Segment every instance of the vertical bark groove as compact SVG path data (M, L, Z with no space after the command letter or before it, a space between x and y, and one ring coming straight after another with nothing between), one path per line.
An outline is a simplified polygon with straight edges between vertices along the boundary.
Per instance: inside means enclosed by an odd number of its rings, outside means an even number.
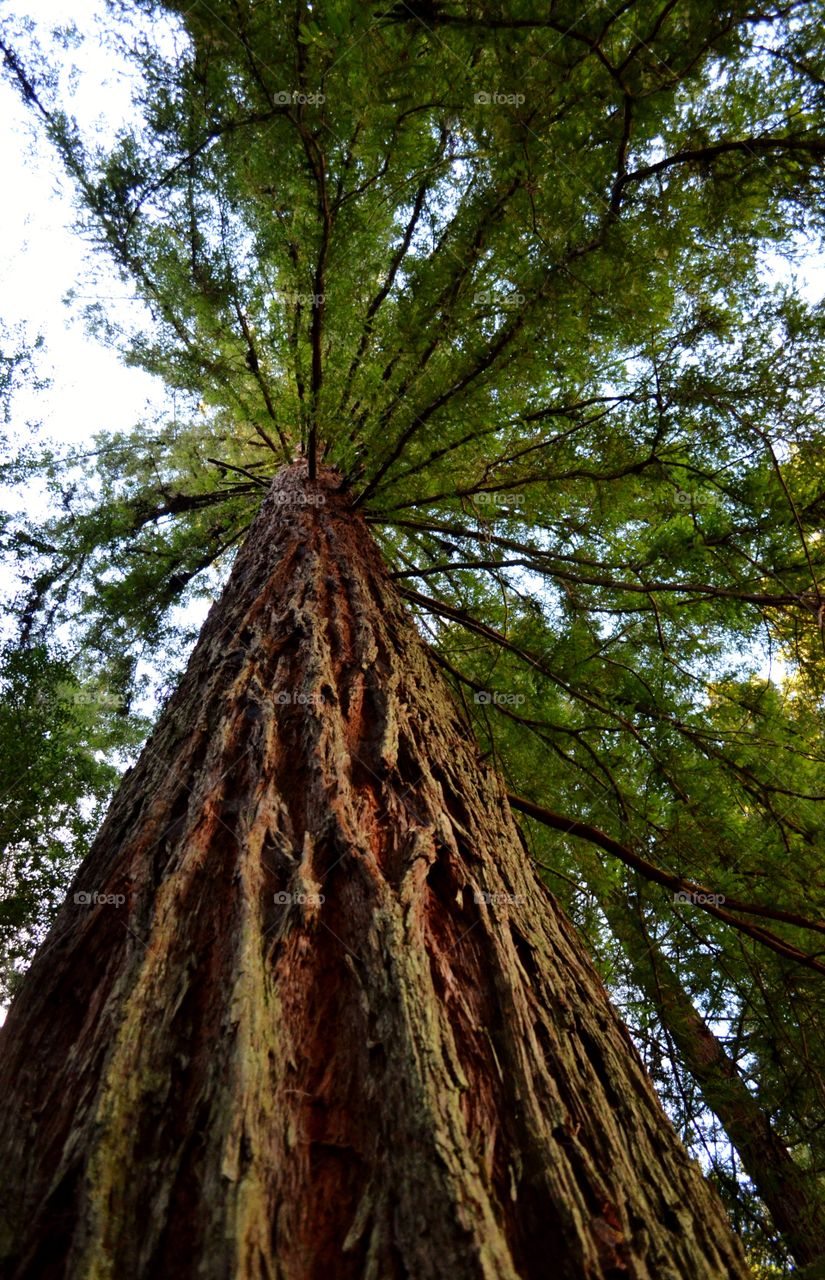
M527 861L498 778L480 763L438 674L389 581L367 528L326 469L311 483L300 463L280 472L203 632L183 679L135 768L125 780L74 889L125 896L124 906L65 904L2 1030L0 1081L8 1105L0 1124L4 1278L98 1280L164 1277L371 1280L528 1280L551 1273L563 1280L659 1280L746 1275L718 1201L678 1142L576 934Z

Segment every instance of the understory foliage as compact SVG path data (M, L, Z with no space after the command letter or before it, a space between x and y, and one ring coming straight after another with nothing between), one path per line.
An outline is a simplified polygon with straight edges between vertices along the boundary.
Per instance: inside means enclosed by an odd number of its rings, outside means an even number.
M0 653L0 793L3 797L0 837L3 859L0 869L0 962L3 996L12 996L32 954L65 897L67 884L99 827L108 801L121 774L116 764L121 751L139 740L146 724L122 719L117 701L94 681L81 685L75 667L67 657L50 652L44 644L36 643L18 648L8 644Z
M825 1168L823 673L825 669L823 375L825 312L793 265L820 240L825 207L825 24L822 6L635 0L620 6L457 1L376 8L333 0L287 5L271 0L111 3L109 40L135 64L135 111L113 146L82 134L56 93L48 60L10 19L3 40L7 68L76 181L83 229L145 302L147 323L130 327L100 305L89 319L133 363L162 377L177 399L174 417L101 436L78 453L28 452L9 479L46 486L51 515L5 519L3 551L21 580L11 690L61 627L84 674L128 720L143 662L172 682L192 639L179 605L213 597L275 471L298 455L341 470L483 747L516 796L538 808L522 821L530 849L590 943L678 1128L714 1174L760 1275L786 1274L789 1254L689 1070L642 963L609 919L632 920L651 963L669 966L817 1195ZM58 815L30 875L46 875L45 920L85 833ZM55 733L54 746L70 758L55 804L95 789L83 740ZM26 881L31 837L23 824L10 845L19 882Z

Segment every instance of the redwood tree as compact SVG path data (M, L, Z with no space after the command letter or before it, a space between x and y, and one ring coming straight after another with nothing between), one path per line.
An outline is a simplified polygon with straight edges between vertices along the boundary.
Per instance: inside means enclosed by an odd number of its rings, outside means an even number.
M529 864L499 779L484 764L391 584L366 526L333 471L311 480L302 462L280 471L204 629L183 680L113 806L3 1029L1 1153L5 1275L17 1277L402 1277L640 1277L745 1275L742 1261L714 1194L680 1147L576 934Z
M524 0L396 5L379 12L347 0L111 0L106 33L131 59L136 104L117 135L99 138L72 121L55 64L67 57L65 31L47 58L5 12L0 42L8 72L74 180L84 233L106 253L145 309L133 318L100 298L90 317L131 361L162 377L175 395L167 418L99 436L69 455L22 453L0 475L48 489L52 509L42 521L19 508L1 524L2 550L25 580L14 610L21 653L68 638L82 687L100 691L110 721L127 721L148 657L166 693L190 650L176 605L215 595L233 570L225 616L244 598L243 575L294 530L294 553L267 563L285 575L260 652L275 643L284 610L300 615L273 685L242 638L215 654L215 617L139 768L129 777L93 856L96 905L70 902L12 1015L32 1025L20 1085L38 1093L38 1043L70 1032L44 1004L52 983L72 990L82 1082L76 1139L42 1122L27 1148L35 1210L58 1231L87 1193L126 1250L150 1176L161 1186L145 1247L159 1259L187 1236L161 1224L200 1205L185 1170L223 1141L238 1199L209 1194L210 1211L255 1225L255 1188L294 1163L255 1164L271 1113L260 1109L242 1130L233 1119L265 1069L246 1044L269 1005L245 1000L243 983L270 983L285 1036L270 1048L286 1117L301 1098L328 1096L338 1069L320 994L308 1013L309 987L340 947L346 970L328 989L370 1063L370 1078L383 1079L404 1140L391 1148L421 1205L434 1199L410 1154L413 1098L430 1117L433 1049L419 1054L421 1087L398 1094L411 1053L380 1061L397 1016L383 1012L361 970L388 954L387 989L420 993L418 1018L397 1005L407 1044L443 1043L433 1008L450 1010L460 1107L425 1121L454 1191L462 1183L469 1235L498 1230L522 1270L543 1228L527 1226L533 1189L564 1175L586 1150L566 1216L545 1228L578 1249L588 1212L606 1252L643 1248L616 1192L593 1190L628 1167L603 1108L572 1120L561 1165L558 1121L528 1065L552 1061L572 1088L550 1024L573 977L529 931L546 916L502 804L471 769L468 742L508 785L531 857L579 925L684 1136L724 1100L695 1043L702 1019L718 1036L735 1099L750 1090L774 1166L761 1181L787 1234L783 1246L741 1175L724 1178L737 1143L755 1168L754 1129L731 1110L709 1158L752 1255L773 1264L816 1257L825 1165L824 884L823 618L825 614L825 451L822 447L825 312L789 280L775 288L774 263L825 228L822 5L809 0L768 10L687 0L540 6ZM292 1161L321 1133L311 1170L357 1250L384 1247L378 1222L406 1223L393 1178L346 1173L344 1118L323 1102L282 1138ZM315 539L346 505L351 575L368 562L381 600L403 599L427 648L365 589L357 616L385 642L358 677L329 618L346 615ZM652 1000L622 915L642 901L645 932L698 1014L680 1038L676 1000ZM189 1035L194 1047L222 1020L246 1029L215 1041L209 1075L200 1051L125 1080L122 1063ZM151 1175L132 1179L117 1136L150 1093L159 1119L134 1130ZM406 902L403 929L422 929L428 953L395 946L383 880ZM256 778L282 800L262 823L287 836L254 852ZM77 1214L77 1267L108 1246L103 1225ZM285 495L278 538L252 523L274 478ZM29 834L16 826L8 881L25 902ZM374 1137L383 1109L362 1107L356 1068L345 1111ZM542 988L528 1033L513 973ZM313 608L298 603L301 564L319 563ZM241 708L208 692L247 678L254 696ZM160 1119L169 1079L182 1079L174 1133ZM446 1155L444 1132L463 1117L479 1135ZM467 1169L480 1159L495 1229ZM313 1033L277 1075L303 1016ZM460 1056L481 1024L490 1055ZM502 815L495 840L477 827L480 811ZM594 1069L615 1033L605 1026L591 1045ZM485 1071L501 1069L502 1093L475 1087ZM505 1195L501 1151L520 1151ZM209 898L217 858L230 887ZM650 1205L651 1247L668 1222ZM460 746L447 700L446 685L463 717ZM382 578L363 528L368 525L390 578ZM221 1095L220 1045L235 1076ZM210 869L186 879L194 846ZM290 780L276 775L286 742L292 751ZM297 489L284 476L301 459L307 470ZM274 952L243 952L261 932ZM332 1193L335 1167L354 1198ZM290 1218L277 1239L304 1238ZM136 878L118 888L115 862ZM293 956L303 929L314 949ZM452 823L436 815L438 787Z

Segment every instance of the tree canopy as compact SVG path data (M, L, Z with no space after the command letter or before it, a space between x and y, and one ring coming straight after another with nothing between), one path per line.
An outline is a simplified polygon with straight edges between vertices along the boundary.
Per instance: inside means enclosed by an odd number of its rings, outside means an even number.
M112 259L146 305L147 322L127 330L100 304L89 320L134 363L161 376L190 412L97 438L89 450L18 457L11 481L46 475L54 498L47 520L7 519L3 547L27 585L15 604L20 652L35 652L63 627L86 680L111 692L125 716L146 659L170 682L192 636L178 605L215 593L275 471L298 455L343 473L483 747L507 780L534 856L590 941L677 1124L711 1164L763 1274L781 1274L787 1259L666 1018L665 973L673 973L817 1194L825 1163L823 702L825 454L822 427L825 312L796 274L825 223L825 23L818 3L708 5L697 0L540 5L531 0L400 3L386 10L331 0L197 0L193 3L110 3L111 37L136 65L135 121L110 145L79 130L31 34L6 25L5 67L49 135L77 186L82 233Z

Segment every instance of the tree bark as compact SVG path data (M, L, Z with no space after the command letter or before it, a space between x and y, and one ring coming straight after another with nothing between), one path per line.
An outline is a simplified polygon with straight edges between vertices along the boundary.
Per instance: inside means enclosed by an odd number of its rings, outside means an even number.
M125 778L96 843L6 1019L0 1059L3 1276L20 1280L164 1278L302 1280L515 1280L552 1275L560 1280L689 1280L747 1274L719 1202L677 1139L577 937L529 863L497 776L482 765L433 662L388 580L377 549L332 472L321 469L314 483L298 463L278 475L175 693L134 770ZM76 893L124 898L83 904Z
M668 1029L688 1071L699 1086L707 1106L715 1113L740 1157L746 1171L798 1265L813 1263L825 1259L825 1208L817 1193L816 1176L807 1175L797 1164L738 1071L736 1065L693 1004L664 955L648 938L642 922L626 902L601 899L610 927L626 951L638 983Z

